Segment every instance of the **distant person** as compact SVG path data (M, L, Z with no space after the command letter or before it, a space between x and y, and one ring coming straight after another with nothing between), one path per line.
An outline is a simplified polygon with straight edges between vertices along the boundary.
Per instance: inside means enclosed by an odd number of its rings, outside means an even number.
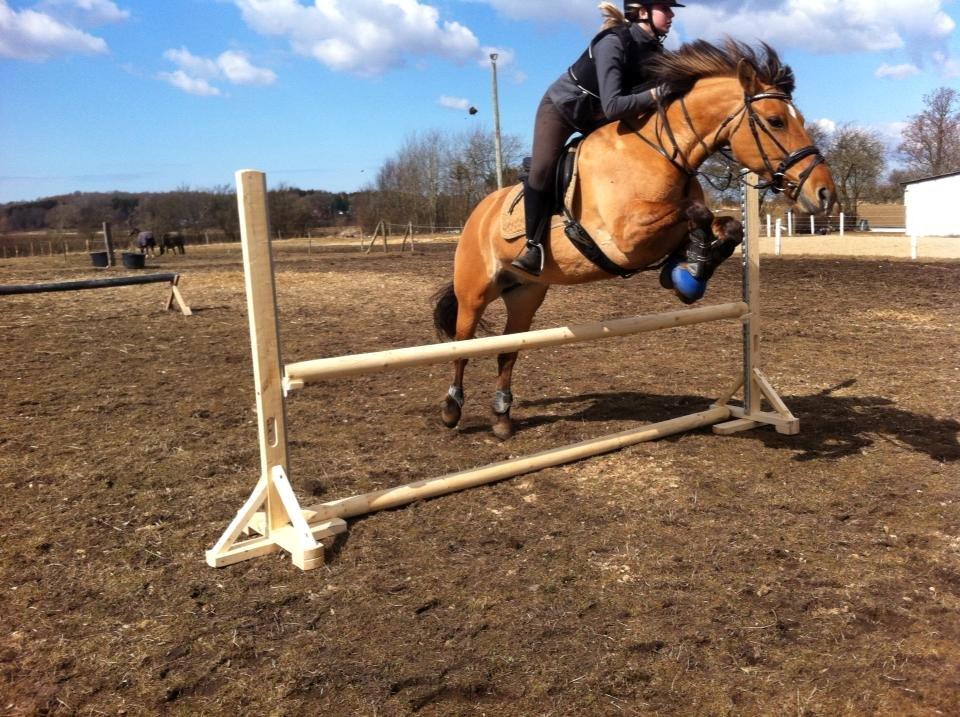
M627 117L636 117L653 110L664 88L655 88L639 92L635 89L651 81L647 67L650 58L663 52L662 43L672 25L674 7L685 7L678 2L636 2L624 1L622 12L610 2L602 2L599 7L605 19L601 29L578 60L549 87L538 108L535 120L530 171L524 182L524 204L526 235L526 249L511 265L535 276L542 272L544 263L542 242L555 206L554 177L557 162L568 139L576 132L587 134L605 124Z

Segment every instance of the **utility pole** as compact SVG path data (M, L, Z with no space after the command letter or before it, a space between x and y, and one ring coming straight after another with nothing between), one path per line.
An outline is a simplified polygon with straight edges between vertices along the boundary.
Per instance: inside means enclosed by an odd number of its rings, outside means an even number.
M503 189L503 166L499 106L498 96L497 65L498 54L493 52L490 56L492 67L492 90L493 102L494 124L495 157L496 165L496 176L498 189Z

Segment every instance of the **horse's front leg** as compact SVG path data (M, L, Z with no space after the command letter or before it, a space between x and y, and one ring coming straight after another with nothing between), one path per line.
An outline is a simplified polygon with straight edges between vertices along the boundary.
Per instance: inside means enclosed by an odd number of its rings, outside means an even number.
M521 333L529 330L536 312L542 304L549 286L537 284L528 284L516 287L504 293L503 297L507 310L507 319L504 334ZM518 357L518 351L498 355L498 373L493 404L493 416L492 429L497 438L504 440L512 436L515 430L514 423L510 415L513 398L511 388L513 370Z

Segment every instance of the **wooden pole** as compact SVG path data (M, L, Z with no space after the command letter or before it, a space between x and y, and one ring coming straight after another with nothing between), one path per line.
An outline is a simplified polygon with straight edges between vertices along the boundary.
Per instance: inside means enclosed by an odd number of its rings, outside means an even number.
M750 414L760 410L760 394L754 390L753 370L759 363L760 333L760 283L759 260L759 192L749 186L759 184L759 177L755 174L749 174L743 200L744 205L745 231L744 249L742 253L743 287L743 298L749 308L749 312L744 323L744 406Z
M115 266L114 246L112 236L111 226L109 222L103 222L103 231L105 246L108 256L108 262L109 266Z
M259 172L241 171L236 175L243 261L258 417L258 428L261 456L261 476L268 476L271 466L279 466L288 474L288 448L286 434L286 409L281 386L277 378L282 363L278 326L265 175ZM272 524L284 521L278 496L271 491L267 496L268 513Z
M18 285L0 285L0 295L14 295L73 291L159 283L174 283L178 281L179 275L172 273L137 275L133 276L46 283Z
M638 443L650 441L719 422L731 416L729 408L717 406L700 412L543 452L478 468L312 506L305 509L305 517L309 524L338 518L345 519L400 506L419 500L431 498L551 467L618 450Z
M281 356L265 173L243 169L236 174L242 249L256 396L261 464L261 481L243 510L250 512L261 502L265 507L264 538L269 539L277 533L293 534L292 539L284 540L284 547L292 552L295 563L303 569L314 568L323 557L323 546L317 543L303 520L300 508L289 482L286 406L281 383ZM207 555L208 564L218 565L237 553L233 546L240 532L232 525ZM246 554L241 545L239 552Z
M288 364L285 368L285 387L288 391L301 388L306 384L325 379L374 373L390 369L450 362L456 359L471 358L596 340L743 316L748 311L745 302L730 303L594 323L489 337L417 347L405 348L362 354L312 360Z

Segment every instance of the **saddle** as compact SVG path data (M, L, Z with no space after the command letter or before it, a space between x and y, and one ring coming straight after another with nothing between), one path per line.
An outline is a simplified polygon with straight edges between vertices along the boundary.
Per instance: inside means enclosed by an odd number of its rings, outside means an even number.
M579 179L578 164L580 148L583 137L577 137L567 145L558 164L556 187L556 203L550 225L551 229L565 225L566 219L564 208L572 205ZM523 183L521 182L510 191L504 203L501 215L501 235L504 240L511 242L525 236L525 218L522 199L523 195ZM524 160L525 170L529 165L529 157Z

